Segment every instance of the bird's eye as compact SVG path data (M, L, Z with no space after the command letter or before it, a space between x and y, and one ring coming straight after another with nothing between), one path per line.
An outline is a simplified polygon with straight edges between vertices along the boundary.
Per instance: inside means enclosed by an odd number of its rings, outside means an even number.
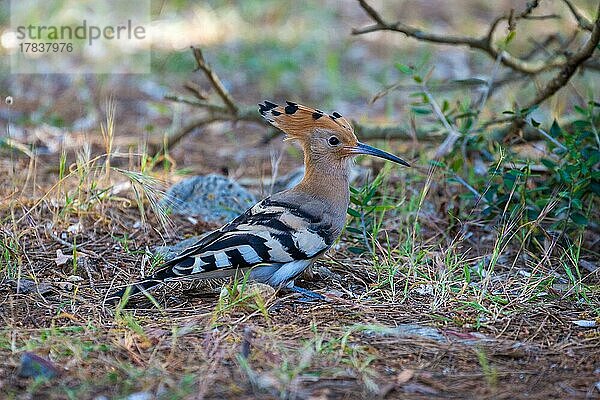
M335 136L333 136L328 139L328 143L333 146L340 144L340 140Z

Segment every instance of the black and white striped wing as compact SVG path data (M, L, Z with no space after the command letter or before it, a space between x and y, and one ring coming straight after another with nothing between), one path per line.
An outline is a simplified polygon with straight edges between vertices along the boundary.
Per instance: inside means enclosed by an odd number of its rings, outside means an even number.
M207 273L207 272L241 268L248 268L261 264L283 264L293 261L311 259L323 253L332 245L333 239L327 235L329 223L323 220L322 216L309 213L291 204L273 201L268 197L225 226L204 238L166 265L171 272L167 275L158 273L165 279Z

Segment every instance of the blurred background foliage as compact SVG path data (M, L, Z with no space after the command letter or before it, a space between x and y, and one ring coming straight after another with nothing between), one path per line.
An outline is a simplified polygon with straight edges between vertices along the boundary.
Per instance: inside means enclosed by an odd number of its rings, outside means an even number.
M15 104L9 108L3 104L0 119L4 131L10 120L14 140L51 153L83 141L94 144L101 141L99 130L106 98L114 97L118 105L116 147L123 150L147 141L157 150L165 138L177 134L206 110L166 99L166 95L186 96L185 84L191 80L208 94L208 102L220 102L202 75L194 70L197 66L189 46L198 46L239 107L250 109L262 99L293 100L324 109L335 110L368 127L390 127L403 134L375 132L372 138L400 153L409 155L426 168L431 159L450 182L465 191L460 196L483 206L482 215L492 217L510 210L510 205L518 204L524 214L535 220L554 199L559 202L551 215L581 225L597 225L590 202L598 191L598 96L600 83L597 51L591 60L592 67L582 69L554 96L534 107L523 109L559 70L529 75L504 67L486 53L463 46L433 44L387 30L354 36L351 31L374 23L357 1L190 1L152 1L152 73L147 75L59 75L37 76L9 74L8 49L0 46L0 94L14 96ZM504 0L492 2L459 0L448 2L430 0L382 1L366 2L387 21L398 21L441 36L483 37L497 16L519 14L535 3L531 15L552 17L500 22L491 40L496 46L529 61L542 60L553 52L574 53L590 35L581 29L565 2ZM188 130L183 141L167 150L176 170L188 172L223 172L234 177L270 174L273 149L283 153L280 172L287 172L300 161L298 151L264 139L265 129L254 121L222 121ZM581 0L574 4L584 18L593 22L597 1ZM461 137L439 158L440 143L448 134L448 123ZM0 37L8 30L10 15L6 6L0 8ZM527 121L522 130L509 130L514 115Z

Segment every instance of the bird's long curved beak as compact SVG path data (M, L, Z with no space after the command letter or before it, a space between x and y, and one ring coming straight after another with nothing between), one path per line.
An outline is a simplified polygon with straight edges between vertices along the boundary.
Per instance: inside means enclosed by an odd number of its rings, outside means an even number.
M410 164L402 159L394 155L379 149L360 142L358 142L357 145L349 148L349 153L357 155L362 154L369 155L377 157L391 161L405 166L410 167Z

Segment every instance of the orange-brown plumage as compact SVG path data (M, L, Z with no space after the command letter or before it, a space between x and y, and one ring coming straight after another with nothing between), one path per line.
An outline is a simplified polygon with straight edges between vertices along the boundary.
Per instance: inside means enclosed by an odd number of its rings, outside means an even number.
M297 140L302 146L304 153L305 175L302 181L294 188L290 190L290 194L297 193L304 193L321 199L339 214L340 220L345 214L349 200L349 174L352 158L359 154L368 154L387 159L408 166L406 162L393 155L359 142L349 121L336 112L329 114L319 110L288 101L286 106L281 106L266 100L260 107L259 112L267 121L287 134L289 139Z
M345 204L348 199L348 178L351 155L350 149L355 148L358 142L351 124L337 112L329 114L319 110L288 101L286 106L282 106L267 101L260 105L260 112L267 121L287 134L287 140L297 140L304 150L305 175L302 181L295 190L311 193L316 196L323 197L336 204Z
M280 106L265 100L266 105L262 106L260 110L261 114L273 125L288 134L290 138L300 139L304 138L315 130L320 129L334 131L338 132L351 140L357 141L352 125L343 117L339 113L335 112L328 114L322 111L288 101L286 106Z

